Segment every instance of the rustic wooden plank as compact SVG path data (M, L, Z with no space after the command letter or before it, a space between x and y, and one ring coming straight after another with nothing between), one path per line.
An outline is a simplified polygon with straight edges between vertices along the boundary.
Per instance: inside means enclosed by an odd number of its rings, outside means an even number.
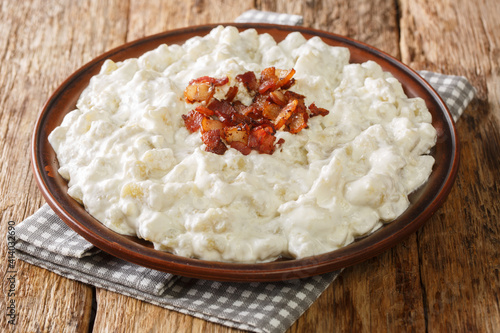
M16 325L16 332L87 332L89 328L91 314L92 298L92 288L82 283L75 282L67 279L43 269L21 262L19 264L19 291L16 296L19 301L18 306L18 322Z
M304 19L304 26L327 31L352 38L366 43L376 47L398 58L400 57L399 50L399 46L398 15L396 3L391 0L383 0L367 1L363 0L343 1L323 1L319 0L303 1L285 1L259 0L257 2L261 10L271 11L302 15Z
M500 209L498 204L500 179L498 169L500 162L500 71L500 41L498 17L500 10L500 4L494 0L477 2L459 1L453 2L401 1L402 22L401 43L403 60L416 68L424 68L467 77L477 89L477 99L458 122L457 127L462 144L461 165L455 186L444 206L430 222L418 233L421 262L421 277L425 292L424 298L426 310L427 326L429 331L484 331L495 332L500 330L498 294L500 290L498 270L500 259L498 248L500 240Z
M1 59L0 74L0 88L2 92L0 99L0 148L2 161L0 176L0 206L1 218L0 233L5 236L7 229L7 221L12 220L18 223L38 209L44 201L34 181L29 162L31 132L38 113L45 101L58 85L75 70L96 55L113 46L123 43L125 35L120 29L119 21L110 26L106 18L120 10L121 2L102 4L98 1L77 2L51 2L34 0L21 2L3 1L0 13L0 55ZM8 324L4 315L0 316L0 326L2 331L7 329L22 332L87 332L90 321L92 298L92 287L66 279L42 269L19 261L16 266L17 283L15 298L18 323L14 326ZM3 236L0 251L1 258L7 258L6 249ZM5 311L8 297L1 297L0 306ZM1 260L0 265L5 272L7 260ZM93 13L92 18L81 13Z
M112 332L124 330L132 332L227 332L237 333L242 331L225 327L200 319L163 308L125 296L108 291L100 289L98 291L98 314L94 326L95 332Z
M389 332L401 332L411 327L417 331L425 330L424 310L421 297L422 291L420 287L419 267L415 234L392 249L364 263L346 269L339 277L297 322L291 327L291 332L302 332L309 327L315 327L318 332L342 332L346 331L363 332L369 332L382 328Z
M129 19L129 33L127 37L128 42L142 37L173 29L196 25L212 23L221 23L232 22L243 12L253 7L253 1L246 0L242 1L196 0L184 1L140 1L131 1Z
M30 138L34 120L40 106L53 86L40 70L41 58L33 54L41 40L36 40L35 32L28 24L34 25L42 18L32 11L38 9L27 2L22 4L5 3L0 19L1 31L10 33L2 34L1 47L0 88L3 92L0 102L0 145L2 162L0 176L0 186L2 195L0 199L1 220L0 233L6 236L8 220L19 222L38 208L43 201L34 183L29 162ZM6 323L7 318L4 314L0 318L0 326L7 330L16 330L20 332L43 330L47 331L49 327L62 332L68 328L78 332L87 327L90 314L91 289L35 267L17 261L15 268L16 287L14 297L7 297L6 293L1 299L0 306L3 310L7 309L7 301L14 300L16 305L16 326ZM2 236L1 259L7 258L7 247ZM7 259L0 261L2 271L7 271ZM54 68L50 72L55 80L58 68ZM5 288L5 279L1 286Z

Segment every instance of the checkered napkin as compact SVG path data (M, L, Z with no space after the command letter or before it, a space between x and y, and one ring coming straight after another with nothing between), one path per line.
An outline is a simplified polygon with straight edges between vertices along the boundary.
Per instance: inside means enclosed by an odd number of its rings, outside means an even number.
M99 250L72 230L45 204L34 214L16 226L16 254L19 259L44 268L71 279L116 292L223 325L256 332L284 332L319 296L338 275L339 271L305 279L268 283L234 283L210 281L180 277L136 265L114 257Z
M271 23L285 25L302 25L303 21L302 16L264 11L254 10L248 10L235 19L235 23L244 23L248 22L255 23Z
M69 228L46 204L33 215L16 226L17 241L16 252L18 258L32 264L45 268L63 276L95 286L116 292L223 325L256 332L284 332L298 319L340 273L339 271L304 279L269 283L240 283L218 282L180 277L136 265L114 257L99 250ZM438 91L449 108L456 121L474 96L474 89L465 78L423 71L419 73ZM262 22L300 25L303 19L299 16L255 11L248 11L238 18L236 22Z

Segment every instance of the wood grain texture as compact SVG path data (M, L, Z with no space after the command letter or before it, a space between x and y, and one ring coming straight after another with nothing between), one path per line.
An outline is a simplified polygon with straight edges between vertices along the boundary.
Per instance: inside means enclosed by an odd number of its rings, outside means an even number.
M132 298L104 290L100 289L98 292L98 305L100 310L98 311L94 326L95 332L113 332L125 328L131 332L194 332L198 333L211 332L227 332L236 333L242 331L225 327L200 319L174 311L166 309L144 302L138 301Z
M284 1L260 0L256 2L262 10L272 11L302 15L304 19L304 26L327 31L352 38L366 43L376 47L388 53L397 58L400 58L399 46L398 15L396 1L386 0L381 0L367 1L363 0L341 1L320 1L316 0L302 1Z
M1 233L5 236L8 220L20 221L34 212L44 202L34 183L29 161L30 135L37 115L44 102L59 84L77 68L103 52L126 42L163 31L192 25L232 21L244 11L251 8L303 15L304 25L348 36L379 48L415 68L467 76L477 89L477 97L457 124L462 147L461 165L456 183L446 203L422 229L392 249L362 264L347 268L291 328L288 332L456 331L500 332L499 278L500 208L498 204L500 152L500 3L495 0L470 1L386 0L291 1L251 0L238 1L206 0L172 1L119 0L99 1L28 0L20 2L4 0L0 7L0 119L0 190ZM96 289L96 320L91 315L93 287L69 280L29 264L18 262L16 293L18 325L8 325L5 316L0 316L0 330L23 332L87 332L90 326L96 332L234 332L238 331L104 290ZM2 235L0 258L7 258L7 248ZM0 266L5 273L8 260L0 260ZM5 310L7 297L1 297L0 307ZM2 286L4 292L8 285L4 279Z
M29 160L30 137L37 114L45 99L61 80L75 69L75 59L68 59L67 55L59 53L65 48L60 48L61 40L53 37L53 33L59 26L55 19L58 14L57 8L44 8L43 3L29 3L3 2L0 15L1 37L0 43L1 47L0 88L2 92L0 100L0 146L2 159L0 183L1 193L0 201L2 245L0 251L2 272L6 272L7 257L5 239L7 228L7 221L12 220L18 222L33 213L43 202L32 177ZM91 293L90 287L63 278L39 268L18 262L17 267L15 296L18 325L13 326L6 323L6 303L9 299L5 293L6 281L2 283L3 291L0 306L2 310L0 325L3 329L21 332L52 331L68 332L73 331L84 331L89 326ZM66 50L70 49L71 43L66 41ZM60 27L61 34L69 32ZM36 30L43 25L44 29ZM39 14L44 9L44 15Z
M131 41L139 38L168 30L195 25L199 25L211 23L219 23L232 22L243 12L253 7L253 1L245 0L246 1L194 0L181 1L171 0L162 1L156 0L154 1L132 1L130 5L128 32L129 32L127 40Z
M402 37L401 41L403 60L416 68L424 68L468 77L477 89L477 98L458 122L457 127L462 146L461 156L462 160L456 184L447 201L437 214L418 234L418 239L422 284L425 288L425 304L428 331L479 331L500 332L499 301L500 283L499 279L500 207L498 203L500 178L498 169L500 165L500 92L499 85L500 43L499 24L500 2L492 0L472 2L402 1Z

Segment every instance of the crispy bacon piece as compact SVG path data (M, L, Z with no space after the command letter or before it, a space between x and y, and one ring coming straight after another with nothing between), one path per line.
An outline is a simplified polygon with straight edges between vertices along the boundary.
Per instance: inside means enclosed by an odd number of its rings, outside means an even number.
M287 100L289 101L294 99L301 100L303 101L305 98L305 96L294 92L289 90L287 90L284 94Z
M195 111L196 111L207 117L213 116L215 113L214 111L202 105L198 105L195 109Z
M296 72L295 69L292 68L291 70L278 70L278 69L275 71L276 75L280 78L277 84L277 89L282 87L286 85L291 81L293 76Z
M229 88L227 94L226 92L225 100L229 102L232 102L236 96L238 92L238 88L237 86L233 86Z
M199 130L201 126L201 123L203 119L203 115L195 110L191 110L187 115L182 115L186 128L191 132L195 132Z
M182 117L187 128L192 132L201 131L202 139L206 146L206 151L218 154L224 154L228 146L237 150L246 155L250 154L253 149L264 154L272 154L277 146L281 146L285 142L282 138L276 142L276 130L281 130L296 134L306 127L309 117L328 115L328 110L318 107L313 103L307 108L305 104L305 96L288 90L296 81L292 78L295 73L295 69L285 70L270 67L263 69L258 80L254 72L247 72L236 76L235 79L243 84L253 98L252 103L248 106L235 99L238 92L238 86L230 86L223 100L215 98L215 87L223 86L229 82L227 77L217 79L206 76L191 80L184 93L186 101L190 103L201 102L196 108Z
M230 147L235 149L239 151L244 155L247 155L251 153L252 149L247 145L243 143L238 141L233 141L235 142L231 142Z
M247 107L247 106L242 103L241 101L237 100L235 101L233 101L232 105L236 112L240 114L244 114L243 110Z
M274 137L275 132L274 128L271 126L260 125L262 126L255 127L251 129L248 141L248 146L253 149L259 151L260 153L271 154L273 153L275 148L274 146L275 136Z
M213 84L205 82L199 83L194 83L187 86L184 93L185 98L186 102L190 103L201 102L206 102L211 99L215 92Z
M201 137L206 146L206 151L214 153L219 155L223 155L227 150L228 149L227 147L222 141L219 129L214 129L203 133Z
M274 121L275 128L279 130L280 129L287 124L287 123L290 118L294 113L297 108L298 102L299 101L295 99L290 102L283 108Z
M250 127L246 124L241 124L243 125L232 126L223 128L222 131L222 136L225 141L230 144L234 142L240 142L246 145L247 145L250 131Z
M249 125L253 125L254 123L254 122L251 118L246 116L243 114L236 112L231 114L231 122L236 125L240 125L244 124Z
M278 116L282 110L281 106L271 101L267 100L263 102L262 111L262 115L266 118L272 121L274 121Z
M275 67L268 67L261 72L261 82L259 86L258 93L263 94L268 91L272 92L286 85L291 81L293 76L295 73L295 69L287 70L275 69Z
M220 114L225 115L230 115L230 114L235 112L235 111L232 105L228 101L224 100L220 101L216 99L213 99L207 106L208 108L212 110L218 115Z
M248 90L253 92L257 90L259 85L256 76L254 72L250 71L247 72L243 74L237 75L235 79L240 82L244 84L247 89Z
M321 108L317 107L313 102L309 107L309 109L311 113L311 117L317 116L318 115L325 116L329 114L329 111L323 108Z
M266 93L268 91L272 91L276 89L277 81L278 83L279 79L276 75L276 72L275 67L269 67L262 70L261 75L260 84L258 90L259 93L262 94Z
M219 79L213 78L208 76L204 76L199 78L191 80L186 88L184 93L185 99L188 103L203 102L208 102L213 96L215 92L214 87L225 85L229 80L227 76Z
M271 92L269 95L272 101L276 104L280 106L285 106L287 103L287 99L286 97L281 90L278 90Z
M220 130L224 128L224 126L222 122L216 119L212 119L210 118L204 117L201 122L201 131L202 133L207 132L213 130Z
M286 90L290 89L295 83L295 79L293 78L290 79L290 80L281 87L281 89Z
M307 113L294 113L291 117L288 127L290 133L295 134L299 133L302 129L306 128L308 116Z
M212 110L213 110L215 114L219 119L221 121L227 126L229 126L234 125L231 120L231 115L236 112L236 111L230 103L224 100L220 101L216 99L212 99L212 100L208 105L207 107Z

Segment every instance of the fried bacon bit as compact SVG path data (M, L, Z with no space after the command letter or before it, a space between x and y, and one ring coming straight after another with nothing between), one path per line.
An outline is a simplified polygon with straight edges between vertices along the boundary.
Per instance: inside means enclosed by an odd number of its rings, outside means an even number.
M238 87L236 86L231 86L226 94L225 99L225 100L229 102L232 102L236 95L237 95L238 91Z
M203 115L207 117L213 116L215 113L214 111L202 105L198 105L195 109L195 111L196 111Z
M282 107L271 101L267 100L265 100L262 105L262 116L267 119L274 119L279 116L282 110Z
M258 89L259 85L256 76L254 72L249 71L243 74L238 75L236 76L236 80L244 84L244 85L248 91L255 91Z
M279 77L279 82L278 80L276 89L281 88L291 82L292 78L296 71L292 67L292 69L288 71L286 70L281 70L277 69L275 72L278 77Z
M230 147L235 149L239 151L244 155L247 155L251 153L252 149L253 148L248 147L248 145L244 144L243 143L238 141L233 141L235 142L231 142Z
M261 125L251 129L248 141L248 146L253 149L259 151L260 153L271 154L274 152L275 131L272 126Z
M194 132L198 131L201 126L201 122L203 119L203 115L197 111L196 110L192 110L186 115L182 115L182 117L184 121L186 127L189 131Z
M285 106L287 103L287 99L283 92L279 90L277 90L270 93L270 97L272 101L273 102L278 105L281 106Z
M329 111L323 108L321 108L317 107L313 102L309 107L309 109L311 112L311 117L317 116L318 115L325 116L330 113L329 112Z
M222 132L222 136L225 141L230 144L234 142L240 142L246 145L248 144L248 140L250 131L250 127L246 124L241 124L243 125L232 126L223 128Z
M307 117L308 119L307 113L294 113L291 117L288 127L289 132L293 134L297 134L298 133L307 126Z
M213 129L215 130L210 130L203 133L202 136L202 141L205 143L206 147L206 151L214 153L219 155L223 155L228 148L227 147L222 141L220 133L220 129Z
M275 69L274 67L270 67L265 69L261 73L261 82L258 89L259 93L263 94L268 91L272 92L280 88L289 83L296 71L292 68L290 71L285 70Z
M201 122L201 132L204 133L213 130L220 130L224 128L224 126L222 122L218 120L205 117L204 117Z
M206 151L222 155L228 149L227 145L239 151L244 155L249 155L253 149L264 154L272 154L277 146L281 146L284 142L283 137L276 142L276 131L281 130L296 134L307 127L308 118L320 115L325 117L330 111L318 107L313 103L308 107L304 104L305 96L299 94L289 90L295 83L293 77L295 69L285 70L270 67L263 69L258 80L255 73L250 71L236 76L235 80L243 84L253 99L252 104L246 106L240 101L235 99L238 92L238 85L229 87L224 99L220 100L214 97L216 87L225 86L229 81L228 76L218 79L206 76L191 80L184 93L186 102L191 103L201 103L187 114L182 116L186 127L191 132L201 131Z
M276 129L281 129L288 121L297 108L298 102L295 98L285 106L280 112L274 120L274 124Z
M213 84L204 82L200 83L189 84L184 93L185 98L188 103L202 102L206 102L210 100L214 94L215 90Z
M186 88L184 94L186 102L190 103L201 102L209 102L213 96L215 92L215 87L222 86L228 83L229 79L225 77L218 79L206 76L204 76L190 81L188 86Z

